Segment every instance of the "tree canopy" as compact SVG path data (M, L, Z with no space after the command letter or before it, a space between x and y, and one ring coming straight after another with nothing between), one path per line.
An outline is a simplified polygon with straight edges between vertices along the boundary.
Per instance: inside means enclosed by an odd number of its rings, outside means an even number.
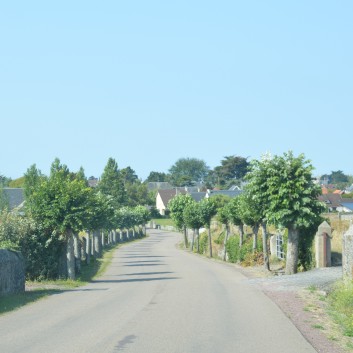
M175 186L190 186L197 182L203 182L209 171L209 168L203 160L195 158L179 158L175 163L169 170L170 176L169 176L171 183Z

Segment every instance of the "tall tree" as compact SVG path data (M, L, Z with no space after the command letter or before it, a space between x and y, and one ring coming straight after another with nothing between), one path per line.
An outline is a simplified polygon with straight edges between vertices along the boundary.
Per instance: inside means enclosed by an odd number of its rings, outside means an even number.
M151 171L146 180L144 181L147 182L166 182L167 180L167 174L162 172Z
M212 218L216 215L217 211L217 209L215 201L211 198L203 198L198 205L199 207L201 219L203 223L203 225L207 227L208 229L208 235L209 251L209 255L212 259L212 247L211 226L211 222Z
M43 179L32 194L28 197L28 209L33 218L38 222L55 237L59 236L65 239L66 243L67 265L67 274L70 279L75 279L74 235L74 233L86 228L87 216L86 206L89 200L89 196L92 190L86 186L82 180L72 179L68 169L65 165L61 165L57 158L52 164L51 171L49 178Z
M126 204L127 200L126 199L126 192L122 178L117 163L113 158L109 158L107 163L105 167L99 183L98 188L103 194L111 196L113 199L116 207L118 208Z
M125 183L134 183L138 181L139 181L138 177L135 171L129 166L128 167L121 169L120 172L121 177L125 185L127 184Z
M28 198L32 195L35 190L37 189L44 177L39 169L38 170L35 164L34 164L29 167L24 175L24 189L25 197Z
M184 211L186 207L194 202L193 198L188 194L178 194L168 202L168 208L170 211L170 216L173 220L177 228L178 229L183 231L184 237L184 245L186 249L188 245L187 235L186 233L187 229L187 225L184 216Z
M169 170L171 183L175 186L191 186L195 182L203 182L209 171L209 168L204 161L196 158L179 158L175 163Z
M221 160L221 165L214 168L215 176L218 185L224 186L226 185L228 186L237 180L242 180L248 171L249 163L246 158L239 156L225 156L223 160Z

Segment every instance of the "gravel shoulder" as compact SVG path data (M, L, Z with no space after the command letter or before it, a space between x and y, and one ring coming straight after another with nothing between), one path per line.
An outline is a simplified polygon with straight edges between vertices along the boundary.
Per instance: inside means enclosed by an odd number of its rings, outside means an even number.
M282 275L276 276L271 272L267 272L260 268L240 268L241 272L247 277L247 282L261 289L291 320L306 339L319 353L341 353L353 351L349 346L352 346L352 338L343 336L337 324L334 323L326 312L326 303L325 298L332 285L342 277L342 267L332 267L328 268L317 269L293 275Z

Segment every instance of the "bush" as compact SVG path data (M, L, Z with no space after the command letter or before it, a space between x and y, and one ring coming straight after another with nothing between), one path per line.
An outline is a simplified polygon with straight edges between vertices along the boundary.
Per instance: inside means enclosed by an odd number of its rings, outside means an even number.
M224 243L225 233L226 232L221 232L217 238L217 239L214 240L214 243L217 244L222 244Z
M38 224L37 224L29 217L19 215L4 211L0 213L0 247L20 251L25 259L26 271L26 275L27 279L54 279L59 277L63 251L65 250L64 241L45 233Z
M262 251L262 244L261 239L262 238L258 237L257 247L258 251L254 253L252 248L253 242L253 237L245 237L243 242L242 247L239 247L239 236L237 235L235 236L231 236L228 240L226 245L229 261L233 263L240 263L243 265L249 266L250 263L256 263L261 260L260 254Z
M199 253L201 254L205 254L207 252L208 248L208 236L207 232L204 232L200 234L200 237L199 242L200 240L199 248Z

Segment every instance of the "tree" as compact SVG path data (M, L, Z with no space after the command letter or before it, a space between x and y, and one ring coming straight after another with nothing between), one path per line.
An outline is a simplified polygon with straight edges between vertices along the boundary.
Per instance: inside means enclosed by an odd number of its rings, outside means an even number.
M38 170L35 164L34 164L29 167L24 175L24 182L23 186L24 188L24 192L26 199L29 199L32 194L33 194L40 184L43 181L44 177L39 169ZM26 203L28 202L27 200Z
M84 182L76 179L72 180L68 169L65 165L61 165L57 158L52 164L51 171L49 178L42 179L40 183L30 195L28 199L29 212L38 223L42 224L43 228L51 233L53 237L62 237L66 243L67 267L67 274L70 279L75 279L74 235L72 234L86 228L87 216L87 211L86 206L89 201L89 197L92 190L86 186Z
M204 161L199 159L193 158L179 158L175 163L169 170L171 183L175 186L191 186L195 182L203 182L209 171L209 168Z
M313 168L308 159L307 161L302 153L296 158L290 150L282 156L275 156L262 165L267 176L262 194L267 200L265 211L266 218L269 222L279 228L288 228L288 237L286 263L286 274L292 274L297 272L298 257L299 249L299 230L305 228L309 228L314 224L321 222L321 214L325 209L323 204L318 200L321 190L319 186L313 182L312 174Z
M246 158L238 156L225 156L223 160L221 161L221 165L214 168L215 176L218 184L222 186L226 185L228 186L234 182L235 180L239 180L243 179L247 172L248 171L249 163Z
M270 266L268 253L267 230L267 218L266 214L268 206L268 187L266 183L270 176L269 170L269 166L272 158L269 154L262 156L261 160L253 160L250 165L249 171L245 178L248 182L246 187L246 191L251 199L257 210L261 219L262 236L262 240L264 261L264 266L266 270L270 270Z
M118 164L113 158L109 158L107 163L105 167L99 184L98 183L98 188L104 195L109 195L113 198L116 209L126 204L127 200L126 199L126 192L122 178L119 170L118 169Z
M239 197L240 202L239 205L240 218L242 219L243 223L251 227L253 231L253 252L257 251L257 240L259 228L262 220L262 216L261 209L257 203L253 199L251 194L245 190L245 193L241 194Z
M0 174L0 187L8 187L10 182L11 182L11 178L9 178L5 176Z
M200 204L196 202L193 200L191 203L187 204L185 208L183 213L184 221L186 225L187 226L194 230L194 234L195 234L196 231L197 241L197 252L199 252L199 229L203 226L204 222L203 217L202 219ZM191 247L191 251L193 251L194 243L194 236L195 235L193 235Z
M237 197L232 198L228 205L229 214L230 220L234 225L238 226L240 238L239 239L239 247L241 247L243 243L244 231L244 223L241 217L240 204L240 200L239 196Z
M147 182L166 182L167 180L167 174L162 172L151 171L146 180L144 181Z
M230 198L229 201L220 208L218 209L217 214L217 219L220 223L224 225L225 227L226 232L224 240L224 246L223 261L226 261L227 252L226 249L226 245L228 240L229 234L229 225L231 221L230 211L229 206Z
M211 227L211 223L212 217L213 217L217 214L216 204L213 199L207 198L203 198L198 205L200 214L201 220L203 223L208 229L209 254L210 257L212 257L212 246Z
M139 181L138 177L135 171L129 166L120 170L121 179L122 179L125 185L127 184L125 183L134 183L138 181Z
M170 211L170 216L173 220L177 228L178 229L183 231L184 235L184 245L186 249L188 245L186 230L187 225L184 216L184 211L186 207L194 202L193 198L188 194L178 194L168 202L168 208Z
M140 205L148 205L152 206L155 205L155 196L154 198L150 192L149 192L146 184L141 182L142 181L137 180L136 182L132 183L128 182L125 184L126 194L126 204L131 207L134 207Z

